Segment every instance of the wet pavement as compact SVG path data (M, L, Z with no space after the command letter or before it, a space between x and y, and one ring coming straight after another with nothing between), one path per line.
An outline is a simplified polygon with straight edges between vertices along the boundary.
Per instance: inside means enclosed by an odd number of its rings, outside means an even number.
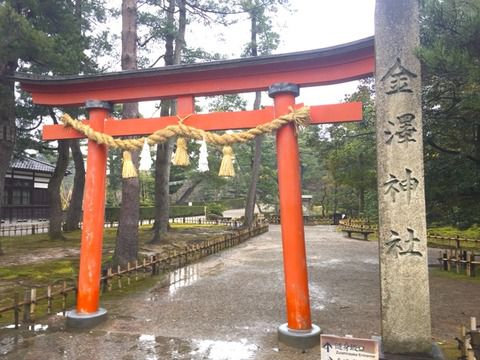
M277 339L277 327L286 321L280 231L280 227L272 225L269 232L233 248L216 254L171 273L168 286L158 284L149 290L102 302L109 314L108 320L91 331L66 331L62 330L63 320L56 318L46 319L47 328L39 328L34 333L21 330L3 330L0 334L0 359L120 359L124 360L195 359L230 360L253 359L320 359L320 351L318 347L304 354L291 349L280 348ZM356 337L369 337L380 334L380 321L378 255L378 243L347 239L332 226L306 227L312 319L326 333L340 335L350 334Z

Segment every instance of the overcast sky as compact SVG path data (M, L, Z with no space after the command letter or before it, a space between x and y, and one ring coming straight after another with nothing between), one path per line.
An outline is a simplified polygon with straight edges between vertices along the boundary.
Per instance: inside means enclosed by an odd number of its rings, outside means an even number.
M323 48L349 42L374 35L374 14L375 0L290 0L290 11L281 10L275 15L274 22L275 30L279 33L281 42L279 48L273 53L283 53ZM187 44L192 47L199 46L211 51L225 54L230 58L238 58L242 50L242 45L249 41L249 30L250 23L246 19L230 27L218 27L216 31L202 29L191 24L187 37ZM343 99L345 94L351 93L356 89L357 81L345 84L302 89L296 102L303 102L308 105L335 103ZM266 106L272 102L264 95L262 103Z
M290 12L281 9L274 18L274 28L280 35L281 42L279 48L273 53L283 53L323 48L349 42L371 36L374 32L374 14L375 0L290 0ZM187 28L186 42L189 47L201 47L208 51L224 54L230 59L240 57L243 45L249 41L249 22L245 16L245 21L240 21L236 24L228 27L218 26L213 29L190 23ZM343 99L345 94L352 93L356 87L356 81L346 84L302 89L296 102L302 102L308 105L335 103ZM142 107L145 116L153 116L151 105ZM264 95L262 104L267 105L271 104L270 100Z
M374 0L290 0L290 12L280 9L273 19L275 29L280 35L281 45L274 53L281 53L315 49L336 45L364 38L373 35L374 29ZM229 44L234 44L235 47L249 41L249 21L240 21L235 25L231 26L227 29L219 26L217 32L211 31L201 32L199 39L203 46L218 51L225 49L229 57L238 57L242 49L235 49ZM224 41L219 40L218 35L219 31L224 33ZM190 38L196 42L194 34L190 33Z

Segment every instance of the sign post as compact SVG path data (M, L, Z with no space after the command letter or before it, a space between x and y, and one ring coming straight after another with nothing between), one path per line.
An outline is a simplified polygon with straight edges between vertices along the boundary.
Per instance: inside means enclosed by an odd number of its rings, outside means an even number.
M379 360L379 349L378 342L372 339L364 339L349 337L342 337L331 335L321 335L321 360Z

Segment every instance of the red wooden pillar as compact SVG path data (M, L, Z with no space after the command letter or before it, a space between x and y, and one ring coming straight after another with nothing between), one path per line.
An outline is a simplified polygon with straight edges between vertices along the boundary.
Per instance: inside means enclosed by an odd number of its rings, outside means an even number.
M182 96L177 98L177 112L178 116L183 117L187 116L194 113L194 98L191 96Z
M320 341L320 328L311 322L308 282L301 194L301 183L299 154L297 138L294 125L290 124L281 128L277 132L277 154L280 209L283 254L287 317L287 323L280 326L278 332L279 340L287 345L304 349L316 346ZM282 83L276 83L269 88L269 96L274 99L275 118L290 112L295 103L295 98L299 93L299 88L296 84Z
M88 145L87 164L83 205L83 220L80 255L80 261L76 310L70 311L67 315L67 325L71 327L84 328L94 326L106 318L106 310L99 307L102 249L105 205L106 172L107 156L107 149L105 145L101 145L89 140ZM95 130L104 131L104 121L111 110L111 105L107 102L91 100L86 102L86 108L89 112L90 126Z

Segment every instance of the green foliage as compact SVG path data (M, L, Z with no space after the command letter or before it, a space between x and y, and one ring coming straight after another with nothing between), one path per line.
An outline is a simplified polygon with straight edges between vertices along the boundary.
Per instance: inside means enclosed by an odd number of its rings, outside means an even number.
M56 1L48 1L4 1L0 6L0 30L3 35L0 40L0 65L10 62L20 71L41 74L68 74L91 73L98 71L96 60L100 53L109 48L106 33L98 34L93 27L106 19L105 1L97 0L66 2L61 5ZM17 88L20 95L16 103L16 110L17 140L15 144L15 156L19 156L27 149L50 153L53 151L41 143L38 128L46 118L51 118L50 108L32 104L30 96ZM79 110L69 109L71 115L76 117L80 114Z
M239 209L244 208L245 204L245 199L243 198L236 198L234 199L224 199L220 202L224 208L225 210L232 209Z
M199 216L204 215L204 206L180 206L176 205L170 207L170 218L179 217L184 217ZM105 212L105 222L114 222L118 221L120 212L120 207L106 207ZM140 211L139 220L145 220L154 219L155 215L155 207L140 207Z
M246 100L237 94L228 94L226 95L222 95L218 96L210 97L208 105L209 111L224 112L233 111L246 110Z
M458 236L464 238L476 239L480 239L480 225L475 225L465 229L460 229L456 227L450 226L428 226L428 232L443 236L450 237L454 237Z
M121 199L121 189L122 179L121 181L122 154L121 150L117 149L109 149L108 154L108 159L107 164L108 168L107 181L107 202L106 200L107 207L115 207L120 205Z
M140 185L140 206L144 207L149 206L154 206L155 179L151 172L146 172L142 171L139 175Z
M220 216L222 216L224 211L225 211L225 207L222 204L218 203L212 203L207 205L207 214L212 214Z
M266 1L260 0L246 0L241 3L242 10L249 14L251 25L251 34L252 34L250 42L245 45L243 53L244 56L248 56L267 55L277 48L280 42L280 35L274 31L272 21L279 6L288 7L288 0L270 0Z
M53 262L42 262L34 264L18 265L11 266L0 269L0 277L5 280L12 281L23 281L27 280L32 282L32 285L37 284L39 282L47 281L54 282L55 280L62 279L73 278L75 275L76 269L78 265L78 261L70 260L60 260Z
M374 112L372 80L370 79L362 82L355 93L347 97L345 101L361 101L364 105L364 119L361 123L343 124L336 124L318 127L311 126L301 133L299 141L302 164L302 182L304 194L313 195L315 204L322 206L323 216L336 212L344 212L352 216L367 216L371 218L375 218L377 205L376 196L375 133L374 124L375 116Z
M480 3L476 0L452 0L448 1L424 0L422 10L422 47L417 51L423 65L424 132L427 210L430 222L440 222L465 226L480 222L480 119L477 115L480 111L480 20Z
M5 63L19 58L25 61L36 61L41 62L48 61L52 61L55 42L55 38L48 36L44 26L35 27L40 22L39 16L43 12L38 2L31 1L31 6L21 9L21 11L26 11L25 15L17 11L19 4L15 1L10 1L0 4L0 30L2 34L0 45L0 63Z

